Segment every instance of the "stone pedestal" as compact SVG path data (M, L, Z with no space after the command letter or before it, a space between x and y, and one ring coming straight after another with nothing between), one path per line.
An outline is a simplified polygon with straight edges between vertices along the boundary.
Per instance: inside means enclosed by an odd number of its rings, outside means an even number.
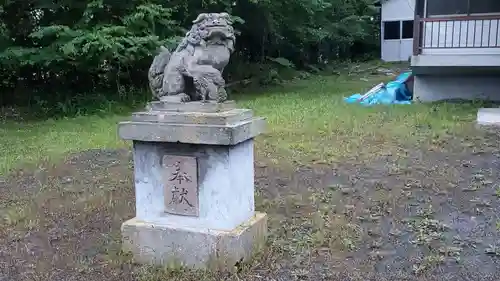
M500 108L481 108L478 110L477 117L477 124L483 126L500 126Z
M264 130L265 119L253 117L252 110L236 108L234 102L216 103L203 103L199 102L179 103L154 102L149 105L149 111L134 113L131 121L119 123L119 134L121 138L133 141L134 168L136 201L136 217L122 224L123 248L132 252L136 261L158 265L173 264L194 268L218 270L231 270L237 262L250 258L264 243L267 229L266 215L254 211L254 177L253 138Z

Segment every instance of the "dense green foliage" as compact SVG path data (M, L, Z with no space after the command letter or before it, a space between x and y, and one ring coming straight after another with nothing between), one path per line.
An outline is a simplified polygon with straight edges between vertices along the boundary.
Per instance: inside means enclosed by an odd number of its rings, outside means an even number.
M168 1L146 0L4 0L0 4L0 51L1 85L0 104L62 104L66 101L80 97L82 93L97 93L101 96L108 92L127 96L133 89L144 88L147 82L146 71L159 44L172 48L185 33L198 13L209 11L227 11L237 19L235 26L238 32L236 51L226 74L230 81L245 79L258 72L272 75L274 70L266 65L312 69L329 61L359 57L377 50L377 23L373 19L376 13L369 0L174 0Z

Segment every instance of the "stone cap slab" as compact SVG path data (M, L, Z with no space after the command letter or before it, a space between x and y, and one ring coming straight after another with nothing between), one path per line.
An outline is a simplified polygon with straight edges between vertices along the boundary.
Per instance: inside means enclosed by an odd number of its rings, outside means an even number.
M264 118L254 117L252 111L248 109L243 109L231 108L233 103L224 103L220 104L212 103L204 103L201 105L198 103L186 103L181 106L181 110L174 110L169 107L173 103L165 103L162 110L153 110L134 113L130 121L120 122L118 126L118 133L121 139L151 142L176 142L196 144L221 145L234 145L255 137L264 131L266 123ZM196 109L197 105L203 107L205 111L200 112L190 111Z
M163 111L150 111L133 113L132 117L132 121L141 122L166 123L177 124L195 124L218 125L228 125L252 119L253 115L252 111L248 109L231 109L231 110L214 113L215 112L185 112Z
M182 112L194 112L217 113L235 109L238 107L234 101L227 101L222 103L218 103L213 101L208 101L204 102L200 101L190 102L181 102L177 103L175 102L159 101L155 101L148 104L148 109L151 111L159 111Z
M119 123L118 130L119 135L122 139L151 142L176 142L196 144L223 145L234 145L255 137L264 131L266 122L264 118L254 117L254 118L234 124L226 125L187 124L164 123L156 122L144 122L128 121Z

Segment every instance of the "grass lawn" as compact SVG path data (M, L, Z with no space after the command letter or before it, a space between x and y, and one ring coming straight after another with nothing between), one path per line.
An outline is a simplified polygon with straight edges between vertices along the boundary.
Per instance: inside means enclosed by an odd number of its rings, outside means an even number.
M344 104L341 98L357 92L364 91L380 81L388 81L387 77L373 76L361 81L359 76L328 76L294 82L287 85L257 94L237 97L240 106L253 109L257 115L266 116L269 126L269 132L259 139L258 149L273 161L284 160L287 164L291 160L300 162L321 161L328 162L341 160L346 157L361 157L390 150L403 142L439 141L469 126L475 117L478 105L464 104L417 105L405 106L380 106L369 108ZM60 157L68 153L97 148L119 148L129 145L118 138L116 129L118 121L125 120L128 116L85 116L76 118L28 123L5 122L0 128L2 146L0 148L0 174L5 174L9 170L23 164L35 164L41 161Z
M481 192L482 198L470 203L483 213L475 214L476 220L493 216L496 202L491 200L496 192L492 186L499 176L491 170L492 157L498 154L497 138L474 128L474 121L479 103L456 104L448 103L366 107L344 104L342 98L353 93L365 91L378 82L389 80L387 76L362 74L358 75L324 76L298 81L260 93L237 96L239 106L253 109L256 115L267 117L268 133L258 137L256 156L257 209L269 213L269 239L266 250L236 273L226 275L170 269L161 269L135 265L127 254L120 251L120 223L134 215L131 165L128 144L118 139L115 126L124 116L97 117L93 116L28 123L5 122L1 127L0 166L0 214L3 219L0 224L0 252L7 253L0 257L0 278L17 276L20 280L318 280L408 280L412 277L421 280L434 280L436 268L447 266L450 272L468 271L449 261L463 254L466 266L470 257L482 261L486 272L490 269L480 255L464 246L449 246L453 243L437 237L456 237L446 232L447 216L455 209L438 200L444 196L450 201L469 200L462 192ZM391 270L395 264L408 270ZM484 202L484 196L490 196L489 203ZM497 274L493 266L490 274Z

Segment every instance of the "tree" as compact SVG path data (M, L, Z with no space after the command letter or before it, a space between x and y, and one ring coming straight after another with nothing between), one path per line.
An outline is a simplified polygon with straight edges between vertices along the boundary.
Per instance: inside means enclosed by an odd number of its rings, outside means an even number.
M172 48L185 33L198 13L210 11L226 11L237 19L235 26L239 33L234 60L238 64L263 64L272 61L289 66L305 67L329 60L356 56L362 54L352 53L354 47L361 45L371 46L376 43L373 35L378 25L370 20L375 12L369 0L190 0L159 1L155 0L4 0L0 4L0 66L2 70L2 93L0 97L0 104L20 102L25 103L35 98L54 103L82 92L98 92L115 91L121 87L144 87L147 82L146 73L153 56L160 45Z

